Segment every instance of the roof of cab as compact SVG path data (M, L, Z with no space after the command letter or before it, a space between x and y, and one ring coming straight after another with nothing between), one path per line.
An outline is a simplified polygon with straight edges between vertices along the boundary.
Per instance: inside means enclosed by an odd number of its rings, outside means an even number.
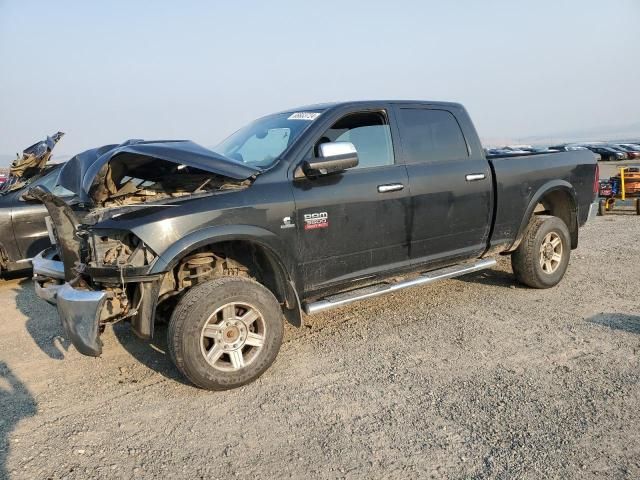
M413 105L431 105L453 107L462 107L461 103L438 101L416 100L363 100L359 101L330 102L301 106L284 110L277 113L291 113L303 111L324 111L341 107L353 107L370 105L372 103L379 103Z

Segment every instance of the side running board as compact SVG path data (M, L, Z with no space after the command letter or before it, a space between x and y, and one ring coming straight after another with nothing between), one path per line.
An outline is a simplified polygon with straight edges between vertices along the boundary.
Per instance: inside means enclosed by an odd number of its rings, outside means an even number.
M374 297L404 289L410 287L427 284L467 274L489 268L497 264L496 259L483 259L470 263L466 263L443 268L423 273L417 277L395 283L383 283L365 287L342 293L336 294L314 302L304 304L304 311L308 314L312 314L346 305L361 300Z

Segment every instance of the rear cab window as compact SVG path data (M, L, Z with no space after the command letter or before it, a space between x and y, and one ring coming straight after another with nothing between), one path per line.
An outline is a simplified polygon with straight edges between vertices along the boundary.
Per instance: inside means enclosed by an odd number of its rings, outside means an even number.
M470 155L465 138L458 122L453 114L447 110L418 108L401 108L397 109L400 134L404 157L406 163L431 163L465 159Z

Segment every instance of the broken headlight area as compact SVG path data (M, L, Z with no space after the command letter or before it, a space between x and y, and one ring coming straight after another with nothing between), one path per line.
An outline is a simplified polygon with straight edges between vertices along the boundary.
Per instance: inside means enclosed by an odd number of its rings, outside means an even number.
M158 256L141 240L129 231L89 229L82 232L87 246L87 257L78 269L79 274L76 287L103 293L105 298L100 305L97 314L100 333L106 325L135 317L140 311L145 296L142 282L151 282L156 278L148 275L149 268Z
M199 194L228 189L240 189L250 185L251 180L234 180L192 167L151 157L127 153L119 155L108 163L102 166L93 179L89 192L91 198L98 207L114 207L126 205L133 205L190 195Z
M155 260L157 256L147 245L131 232L110 230L86 230L85 236L88 248L86 261L82 273L86 274L93 282L102 283L110 283L114 282L121 284L140 280L140 276L146 275L150 267Z

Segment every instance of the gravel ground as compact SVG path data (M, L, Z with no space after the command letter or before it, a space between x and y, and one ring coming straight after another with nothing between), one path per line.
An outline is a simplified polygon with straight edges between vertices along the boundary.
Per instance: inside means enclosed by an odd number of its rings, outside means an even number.
M514 284L508 261L502 260L495 269L422 288L417 288L313 317L303 329L288 328L278 360L260 380L237 391L209 393L184 384L165 354L164 327L154 345L138 341L123 324L104 333L105 353L99 360L81 356L62 339L55 309L35 299L29 280L7 280L0 287L0 477L27 478L283 478L640 478L640 279L638 265L639 216L601 216L581 231L581 246L573 254L567 275L559 286L545 291L528 289Z
M618 174L619 172L619 167L626 166L636 166L640 165L640 159L632 159L634 160L629 160L613 162L600 162L598 163L600 171L600 178L605 179Z

